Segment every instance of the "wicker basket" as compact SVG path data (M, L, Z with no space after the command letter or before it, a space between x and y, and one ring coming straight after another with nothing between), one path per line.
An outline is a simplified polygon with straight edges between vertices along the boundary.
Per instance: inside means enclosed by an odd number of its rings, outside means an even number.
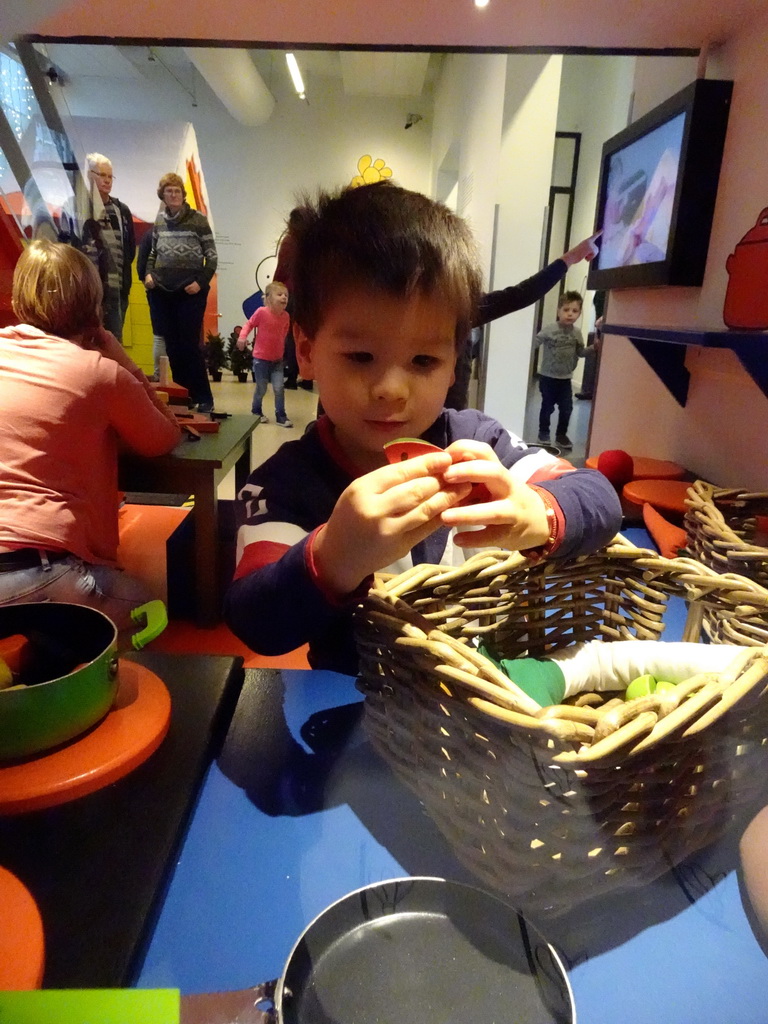
M735 489L719 489L708 483L699 480L692 484L688 491L685 521L688 549L697 559L718 572L734 572L754 580L764 587L768 587L768 547L752 543L757 533L757 517L768 517L768 493L751 493Z
M718 574L690 559L667 560L618 538L605 550L573 560L532 565L519 555L496 550L478 554L457 569L422 565L394 578L379 580L358 613L359 685L366 695L366 722L373 744L421 799L461 861L484 883L512 898L525 911L543 916L562 913L586 898L647 883L720 835L735 819L768 800L768 591L744 577ZM727 674L706 673L678 685L670 694L603 704L597 694L582 695L577 703L538 709L466 641L480 634L490 634L503 657L535 656L581 640L660 639L669 599L682 597L690 603L685 637L739 645Z

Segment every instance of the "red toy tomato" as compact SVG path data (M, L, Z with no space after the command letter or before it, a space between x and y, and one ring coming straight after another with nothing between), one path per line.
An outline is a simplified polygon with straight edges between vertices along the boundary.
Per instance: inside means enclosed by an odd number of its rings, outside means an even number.
M434 452L439 452L444 450L420 439L410 438L400 438L384 444L384 452L388 461L392 464L416 457Z
M429 453L442 451L444 450L423 440L414 438L400 438L384 444L384 451L388 461L392 464ZM463 506L481 503L489 500L491 496L485 484L479 483L473 484L470 494L458 505Z

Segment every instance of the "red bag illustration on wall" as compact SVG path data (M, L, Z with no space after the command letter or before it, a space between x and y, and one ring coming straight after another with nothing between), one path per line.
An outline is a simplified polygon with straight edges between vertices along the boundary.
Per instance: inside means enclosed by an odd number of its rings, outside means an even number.
M723 319L727 327L732 329L753 330L768 330L768 207L760 212L755 224L744 236L726 260L729 281L724 302Z

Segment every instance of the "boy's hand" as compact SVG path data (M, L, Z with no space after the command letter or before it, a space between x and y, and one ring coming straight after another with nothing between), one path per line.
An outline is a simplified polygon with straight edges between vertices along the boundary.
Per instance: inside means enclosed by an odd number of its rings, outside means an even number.
M353 592L367 576L406 555L413 547L442 525L441 514L469 494L470 486L464 483L447 484L442 481L442 473L450 466L451 456L445 452L437 452L379 468L353 481L341 495L330 518L315 540L314 555L316 570L325 587L340 596Z
M444 471L443 477L446 486L464 484L484 484L491 497L481 504L447 508L440 516L443 524L455 527L485 527L480 530L470 530L456 534L454 541L460 547L499 547L511 550L523 550L545 544L549 537L550 530L545 503L534 489L514 478L498 459L492 448L484 442L461 440L454 443L445 451L452 456L453 464Z

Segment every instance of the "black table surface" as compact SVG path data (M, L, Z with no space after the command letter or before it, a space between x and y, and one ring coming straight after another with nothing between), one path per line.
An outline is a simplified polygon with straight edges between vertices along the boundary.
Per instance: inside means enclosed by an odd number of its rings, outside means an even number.
M0 818L0 863L24 883L35 899L43 919L46 947L46 963L43 985L48 988L125 987L135 982L206 768L219 751L237 701L243 679L242 658L142 653L126 655L160 676L172 697L172 712L168 735L149 759L123 779L89 795L51 809Z

